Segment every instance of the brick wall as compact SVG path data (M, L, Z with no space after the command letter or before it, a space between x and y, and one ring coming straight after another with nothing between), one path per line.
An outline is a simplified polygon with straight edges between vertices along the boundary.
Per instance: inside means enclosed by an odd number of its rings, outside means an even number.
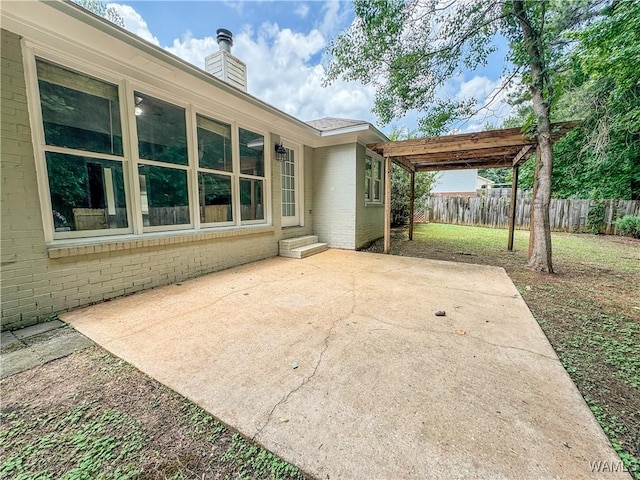
M321 242L325 242L332 248L355 249L355 200L354 196L356 177L354 160L356 144L341 145L316 149L314 156L313 201L314 229Z
M273 170L272 206L274 214L274 226L259 226L254 229L223 232L207 231L176 233L170 236L150 235L138 240L121 241L116 238L108 244L87 245L70 248L50 248L45 244L28 113L20 38L13 33L1 30L1 67L1 140L0 147L1 199L1 264L0 277L2 312L2 329L12 329L42 321L59 312L145 289L168 284L237 265L277 255L278 241L284 234L279 228L280 194L277 168ZM289 231L286 235L311 233L313 229L311 216L307 213L305 227ZM313 156L309 150L306 167L307 189L311 189L311 160ZM309 208L311 191L307 195Z
M384 204L366 203L364 190L365 184L365 173L366 151L364 146L358 145L356 151L356 219L355 248L360 248L381 237L384 235ZM382 179L384 184L384 176Z

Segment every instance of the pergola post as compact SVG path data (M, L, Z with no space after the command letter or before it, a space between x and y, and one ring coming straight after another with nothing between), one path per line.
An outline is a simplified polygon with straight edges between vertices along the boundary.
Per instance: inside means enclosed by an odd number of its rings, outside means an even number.
M513 251L514 241L514 235L516 214L517 190L519 170L519 166L515 165L513 168L513 174L509 218L508 250L509 251Z
M385 156L385 161L384 198L384 253L387 254L390 252L390 237L391 215L391 183L392 161L390 156Z
M409 240L413 240L414 220L414 214L415 192L415 171L410 171L410 192L409 215Z

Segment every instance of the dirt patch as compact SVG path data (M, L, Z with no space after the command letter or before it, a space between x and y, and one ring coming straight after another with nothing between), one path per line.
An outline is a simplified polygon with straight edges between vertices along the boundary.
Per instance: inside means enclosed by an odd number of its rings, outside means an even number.
M215 479L237 478L258 479L264 478L301 479L302 475L297 469L245 439L216 420L199 407L98 347L94 347L2 380L2 410L0 416L0 477L5 478L58 478L67 473L72 478L182 478Z

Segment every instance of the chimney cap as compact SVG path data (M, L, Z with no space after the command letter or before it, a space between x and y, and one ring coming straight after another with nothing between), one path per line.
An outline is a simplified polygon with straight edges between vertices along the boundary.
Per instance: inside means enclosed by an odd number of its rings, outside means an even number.
M228 42L232 47L233 43L233 35L231 31L227 29L221 28L220 28L216 30L217 38L217 42L219 43L224 42Z

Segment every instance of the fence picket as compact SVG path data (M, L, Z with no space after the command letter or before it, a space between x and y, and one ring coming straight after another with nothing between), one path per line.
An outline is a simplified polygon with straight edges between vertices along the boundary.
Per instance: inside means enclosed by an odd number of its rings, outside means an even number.
M510 197L501 191L499 195L491 195L476 197L430 197L426 203L426 207L417 210L414 214L414 223L427 222L482 226L497 228L506 228L508 224ZM552 231L577 232L587 232L587 225L588 213L594 201L583 199L552 199L550 205L550 223ZM640 200L607 200L605 204L604 225L602 233L615 234L615 220L625 215L640 216ZM517 203L515 228L522 229L529 229L530 215L531 197L519 194Z

